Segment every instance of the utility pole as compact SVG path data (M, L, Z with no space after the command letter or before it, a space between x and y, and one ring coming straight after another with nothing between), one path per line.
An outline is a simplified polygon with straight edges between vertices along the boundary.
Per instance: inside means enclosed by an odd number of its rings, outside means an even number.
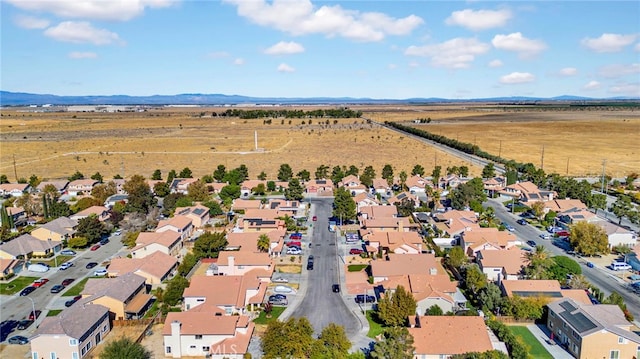
M542 145L541 160L541 168L543 171L544 167L544 145Z
M13 154L13 162L14 174L16 182L18 182L18 178L16 165L15 154Z
M570 160L569 156L567 159L566 172L566 176L570 175L569 174L569 158Z
M605 173L606 163L606 159L604 159L603 162L602 178L601 193L605 194Z

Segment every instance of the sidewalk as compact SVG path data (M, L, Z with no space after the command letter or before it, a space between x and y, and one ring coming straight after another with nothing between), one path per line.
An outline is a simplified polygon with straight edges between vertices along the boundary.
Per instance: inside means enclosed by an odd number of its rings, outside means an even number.
M573 356L563 349L559 344L551 345L546 341L550 338L550 333L547 328L541 325L531 324L526 326L541 344L549 353L554 359L573 359Z

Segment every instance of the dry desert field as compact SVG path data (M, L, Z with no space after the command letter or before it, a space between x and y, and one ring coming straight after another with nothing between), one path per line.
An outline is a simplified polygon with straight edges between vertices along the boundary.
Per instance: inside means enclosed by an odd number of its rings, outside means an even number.
M353 165L361 168L372 165L379 175L384 164L392 164L397 174L404 169L408 174L416 163L424 166L429 173L436 162L444 168L469 164L426 145L414 141L360 119L331 119L329 125L319 119L306 120L298 119L287 120L275 119L269 125L260 120L210 117L213 110L222 113L225 109L177 109L173 108L137 113L40 113L3 110L0 125L1 152L0 159L0 172L14 181L14 157L17 176L27 178L34 174L42 178L66 178L78 170L88 177L98 171L107 179L118 173L125 178L136 173L149 177L155 169L161 169L164 175L172 169L178 171L188 166L196 177L212 173L220 163L230 169L245 163L254 179L262 171L274 179L281 164L288 163L296 173L304 168L313 174L318 166ZM470 167L471 174L479 174L482 169ZM258 136L258 152L255 148L254 133ZM205 116L200 118L200 112L205 112Z

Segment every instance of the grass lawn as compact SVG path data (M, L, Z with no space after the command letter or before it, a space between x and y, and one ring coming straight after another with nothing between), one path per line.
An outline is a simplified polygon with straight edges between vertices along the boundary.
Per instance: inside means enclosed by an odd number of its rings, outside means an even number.
M68 261L74 257L72 256L57 255L57 259L53 259L44 260L46 259L31 260L32 264L39 263L47 264L48 265L53 268L54 268L56 264L59 266L63 263Z
M62 309L56 309L52 310L49 310L46 316L49 317L57 316L61 311L62 313Z
M277 319L282 313L286 308L287 307L273 306L271 314L271 318L267 318L265 313L263 310L260 314L254 321L254 323L259 324L267 324L273 321L277 320Z
M379 335L384 331L384 328L381 322L379 322L375 311L369 310L366 313L366 317L369 323L370 328L367 334L368 337L373 338L374 338Z
M90 277L88 277L83 279L77 283L72 287L63 293L62 296L74 296L79 295L84 288L86 283Z
M367 264L354 264L348 266L348 271L351 272L358 272L364 269L369 265Z
M0 294L5 295L9 295L14 294L20 291L27 286L31 284L35 280L39 278L37 277L20 276L10 282L6 283L0 283Z
M521 339L523 343L529 347L529 353L533 358L540 359L554 359L549 353L543 346L534 336L529 330L526 326L521 326L513 325L511 326L507 326L513 333L513 334Z

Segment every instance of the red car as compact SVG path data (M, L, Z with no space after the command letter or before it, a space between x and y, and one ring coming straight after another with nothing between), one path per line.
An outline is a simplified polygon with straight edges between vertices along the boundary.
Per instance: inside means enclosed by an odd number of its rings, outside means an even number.
M363 253L364 251L361 249L355 248L351 248L349 252L349 254L354 255L358 255Z
M317 221L317 216L313 216L312 220L315 221Z
M93 246L89 249L92 251L95 251L99 249L101 247L100 244L97 244Z
M41 313L41 310L35 310L35 312L30 310L28 320L32 320L33 321L39 317Z
M285 244L289 247L295 246L298 247L301 247L301 242L299 241L290 241Z
M71 278L66 278L68 279L64 279L61 284L66 287L67 286L72 283L75 279Z
M37 288L42 286L48 282L49 280L50 279L43 278L41 279L35 280L32 285L32 286Z

